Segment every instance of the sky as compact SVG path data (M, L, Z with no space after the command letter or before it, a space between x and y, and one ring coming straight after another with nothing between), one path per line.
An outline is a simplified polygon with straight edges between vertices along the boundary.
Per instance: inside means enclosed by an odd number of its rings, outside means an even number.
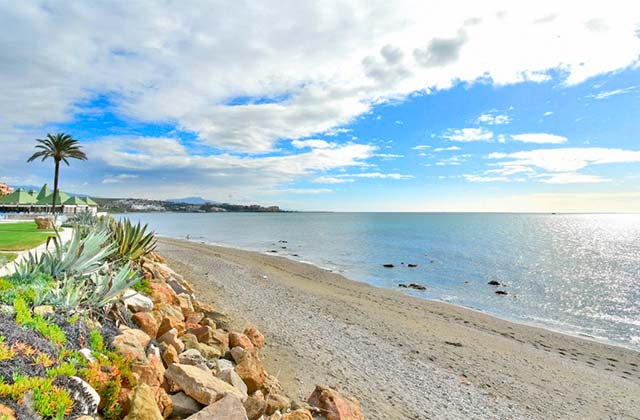
M365 211L640 211L640 2L628 0L566 2L552 1L308 1L85 1L0 1L0 152L0 181L15 185L39 185L52 180L53 163L27 163L36 139L63 131L78 139L90 159L61 169L61 186L65 191L101 197L174 198L197 196L223 202L275 205L294 210Z

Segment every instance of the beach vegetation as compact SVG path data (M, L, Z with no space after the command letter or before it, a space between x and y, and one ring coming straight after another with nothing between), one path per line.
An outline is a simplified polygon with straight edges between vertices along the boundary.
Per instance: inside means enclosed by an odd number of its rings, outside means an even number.
M37 145L34 147L39 150L29 157L28 162L40 159L43 161L50 159L54 160L54 187L52 197L52 212L56 213L56 202L58 195L59 174L60 164L63 161L68 167L70 159L87 160L86 154L82 151L78 141L74 139L71 135L63 133L52 134L48 133L45 139L36 139Z
M111 228L113 241L117 244L115 255L116 258L126 261L137 261L141 258L154 250L156 246L156 240L153 232L148 229L148 225L139 223L134 224L128 219L117 221L113 221Z

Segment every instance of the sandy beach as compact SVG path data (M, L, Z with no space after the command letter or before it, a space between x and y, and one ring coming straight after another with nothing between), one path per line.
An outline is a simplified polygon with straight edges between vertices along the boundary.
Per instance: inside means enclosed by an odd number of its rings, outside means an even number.
M158 249L175 269L194 285L200 299L213 304L231 315L239 327L249 322L263 331L268 340L264 355L267 369L277 375L288 395L299 400L306 399L318 382L331 385L359 399L367 419L491 419L640 419L640 353L626 349L502 320L474 311L439 302L411 297L394 290L381 289L347 279L341 275L281 257L166 238L162 238Z

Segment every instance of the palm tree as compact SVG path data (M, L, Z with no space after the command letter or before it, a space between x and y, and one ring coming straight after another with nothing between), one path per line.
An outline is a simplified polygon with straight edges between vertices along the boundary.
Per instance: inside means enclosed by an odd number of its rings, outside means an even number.
M46 139L35 139L39 143L34 147L41 150L34 153L28 160L29 163L39 158L43 161L47 159L52 158L55 164L54 183L52 206L52 213L56 213L56 201L58 193L59 170L61 160L69 166L69 159L87 160L87 157L79 145L77 140L73 139L69 134L61 133L54 134L56 135L48 134Z

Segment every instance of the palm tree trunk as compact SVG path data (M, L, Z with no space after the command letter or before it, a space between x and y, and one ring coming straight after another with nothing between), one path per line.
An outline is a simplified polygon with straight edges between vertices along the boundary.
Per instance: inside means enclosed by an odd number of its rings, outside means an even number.
M52 213L55 214L56 212L56 201L58 193L58 189L59 171L60 162L59 160L55 160L55 164L54 185L53 194L52 209Z

